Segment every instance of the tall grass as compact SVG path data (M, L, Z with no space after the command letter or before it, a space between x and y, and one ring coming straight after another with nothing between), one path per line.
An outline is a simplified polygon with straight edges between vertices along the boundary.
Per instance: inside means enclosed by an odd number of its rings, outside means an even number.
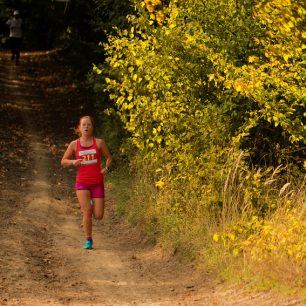
M280 167L263 169L249 168L245 162L246 156L241 152L234 158L233 154L219 171L212 175L218 179L213 183L195 179L183 182L174 181L168 176L164 174L162 187L156 186L155 178L150 169L144 163L133 168L132 174L125 182L125 189L117 185L117 193L126 194L125 201L118 206L121 215L134 224L140 226L147 236L149 240L168 248L185 260L194 263L200 268L216 272L221 276L233 280L233 274L238 279L254 279L271 286L276 284L301 291L305 284L305 264L306 244L304 240L306 226L305 213L306 194L305 178L296 178L289 181L289 176L285 167Z

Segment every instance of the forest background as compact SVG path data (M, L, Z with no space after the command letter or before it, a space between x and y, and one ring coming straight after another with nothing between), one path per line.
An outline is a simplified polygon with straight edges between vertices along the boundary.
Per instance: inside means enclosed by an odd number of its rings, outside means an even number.
M39 0L21 0L17 1L0 1L0 18L1 48L9 48L6 21L14 9L20 10L24 23L23 50L57 50L59 57L70 63L75 69L75 86L86 87L95 106L93 116L96 120L99 133L106 139L115 158L112 177L119 200L118 214L145 232L148 240L161 245L197 267L231 281L247 281L253 285L269 287L305 294L306 255L305 228L305 173L306 133L305 128L306 72L306 12L304 1L276 0L219 0L166 0L123 1L117 0L75 0L67 1Z

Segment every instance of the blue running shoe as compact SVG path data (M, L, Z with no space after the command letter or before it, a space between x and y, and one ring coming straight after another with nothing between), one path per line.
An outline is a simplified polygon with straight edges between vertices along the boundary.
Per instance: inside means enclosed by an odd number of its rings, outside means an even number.
M93 241L91 240L86 240L84 244L84 249L92 249Z

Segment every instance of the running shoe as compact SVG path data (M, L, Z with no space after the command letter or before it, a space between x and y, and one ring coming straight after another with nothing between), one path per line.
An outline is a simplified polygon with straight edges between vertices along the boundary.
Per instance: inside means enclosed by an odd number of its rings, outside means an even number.
M93 241L91 240L86 240L84 244L84 249L92 249Z

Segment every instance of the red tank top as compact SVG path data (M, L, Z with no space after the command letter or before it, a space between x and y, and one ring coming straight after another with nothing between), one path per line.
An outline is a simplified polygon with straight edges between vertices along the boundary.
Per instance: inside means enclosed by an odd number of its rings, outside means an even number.
M88 147L83 147L80 142L80 139L77 140L76 145L76 150L75 154L77 159L82 159L81 165L78 168L76 179L76 182L87 184L98 184L103 181L103 177L101 173L101 164L100 166L101 157L100 152L97 146L95 137L93 140L93 144Z

